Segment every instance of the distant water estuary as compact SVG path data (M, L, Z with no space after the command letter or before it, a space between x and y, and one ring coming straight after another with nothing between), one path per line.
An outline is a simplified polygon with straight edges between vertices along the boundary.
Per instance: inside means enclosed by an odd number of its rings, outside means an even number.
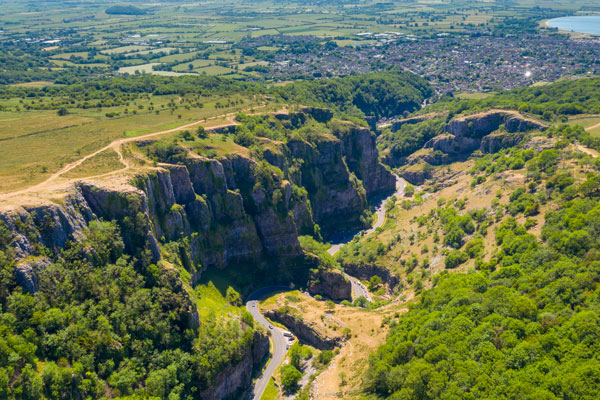
M559 30L590 34L600 35L600 14L595 16L571 16L552 19L546 22L547 26L558 28Z

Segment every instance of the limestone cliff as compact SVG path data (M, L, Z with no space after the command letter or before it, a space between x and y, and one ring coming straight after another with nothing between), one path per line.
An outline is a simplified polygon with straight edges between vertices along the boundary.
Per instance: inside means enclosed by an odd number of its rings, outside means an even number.
M401 160L392 160L396 162L402 161L404 164L398 174L413 184L422 184L430 175L423 166L444 164L470 156L476 149L484 153L493 153L505 148L515 146L524 140L528 131L546 131L547 126L537 121L528 118L515 111L505 110L490 110L485 112L462 117L457 117L448 122L445 128L445 133L434 137L425 143L424 148Z
M120 226L127 252L135 256L145 253L156 263L161 259L161 244L184 240L193 285L205 268L223 268L235 264L282 264L303 255L298 240L299 234L314 234L316 222L327 232L364 226L361 216L367 208L367 197L394 189L393 175L379 162L374 136L367 129L349 125L348 129L312 140L294 138L278 145L278 150L264 151L265 162L246 155L235 153L213 159L191 154L176 164L172 162L159 163L134 177L130 182L83 181L73 186L59 204L48 201L2 211L0 217L15 234L14 246L17 258L22 260L41 255L40 246L56 253L70 240L77 240L80 232L93 219L115 220ZM35 288L33 273L36 267L23 267L20 278L30 290Z
M311 295L320 295L337 301L346 300L352 300L352 289L350 281L338 270L317 269L312 271L309 277L308 290Z
M255 331L253 346L247 350L241 362L235 365L230 366L218 375L215 380L216 383L210 388L200 393L199 398L205 400L217 400L231 398L235 395L239 395L241 390L250 386L254 369L269 352L269 339L265 333Z
M364 280L368 280L374 276L379 276L388 289L388 292L392 292L400 282L399 278L391 273L389 269L378 265L365 264L361 263L354 263L349 260L342 260L341 263L343 269L351 276Z
M323 334L314 323L308 322L302 319L301 316L294 313L290 309L282 308L284 309L268 310L265 314L266 317L282 324L287 328L303 342L310 344L320 350L330 350L341 345L342 341L340 337L330 337Z
M341 142L337 139L332 137L315 144L299 139L290 140L287 144L298 168L299 176L298 182L307 190L312 208L314 221L319 224L324 231L328 232L336 229L339 224L352 228L361 226L360 217L367 206L367 200L366 193L360 182L352 177L351 173L344 162Z
M447 134L438 136L430 140L425 146L449 154L468 154L477 149L483 152L493 152L505 147L513 146L521 141L523 137L521 133L534 130L544 131L547 126L513 111L499 110L492 110L481 113L452 119L446 127ZM504 127L504 132L497 132L502 126Z
M368 197L384 193L390 193L394 191L396 186L396 178L378 161L379 155L376 146L376 138L368 129L352 126L348 130L338 133L338 137L342 140L344 154L346 163L349 169L355 173L357 178L362 181Z

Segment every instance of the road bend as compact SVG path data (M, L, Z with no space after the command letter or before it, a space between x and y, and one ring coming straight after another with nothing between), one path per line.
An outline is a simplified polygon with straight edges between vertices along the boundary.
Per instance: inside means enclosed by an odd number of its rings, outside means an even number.
M261 376L256 381L253 390L253 394L251 398L255 400L260 400L268 384L276 369L283 360L287 352L288 339L283 335L284 330L271 324L260 312L258 305L260 299L272 293L291 290L288 286L270 286L257 290L250 295L246 304L246 308L252 315L254 319L268 331L270 332L273 343L273 354Z

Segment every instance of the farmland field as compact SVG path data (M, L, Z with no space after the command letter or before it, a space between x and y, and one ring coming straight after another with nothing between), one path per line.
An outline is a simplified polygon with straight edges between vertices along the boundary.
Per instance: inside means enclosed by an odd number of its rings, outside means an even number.
M105 74L117 70L122 73L148 73L171 76L184 72L212 75L233 74L237 79L264 78L264 73L242 74L234 73L250 63L264 62L270 65L274 54L285 50L286 45L267 40L255 47L256 51L242 53L244 41L276 37L280 35L297 36L309 35L325 41L334 39L337 46L369 46L379 42L369 37L358 37L359 33L370 32L375 34L387 32L422 35L450 34L472 29L491 29L511 17L536 18L534 7L553 7L563 13L571 12L577 8L569 1L541 2L521 0L507 10L496 7L493 2L479 2L449 13L443 2L415 2L404 1L383 4L375 1L348 3L331 2L306 7L302 3L262 1L250 3L239 1L220 2L212 0L199 4L180 4L140 5L144 15L107 15L105 3L78 4L66 6L60 2L43 1L32 4L1 1L4 11L0 18L0 40L14 39L40 43L38 62L51 68L52 77L64 76L74 72L78 74ZM9 83L46 82L49 73L29 77L11 78ZM59 30L66 28L78 32L76 41ZM593 7L596 3L590 0L581 0L578 5ZM205 60L220 59L221 65L210 64ZM159 64L160 72L151 67Z

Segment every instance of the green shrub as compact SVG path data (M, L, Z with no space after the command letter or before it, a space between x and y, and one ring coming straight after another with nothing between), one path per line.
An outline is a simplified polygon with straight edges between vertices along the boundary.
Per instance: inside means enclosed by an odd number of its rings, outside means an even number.
M471 258L476 258L483 254L484 248L484 244L482 239L481 238L477 238L472 240L466 244L465 249L466 254Z
M466 262L469 258L469 257L465 252L457 250L453 250L446 256L445 261L445 267L448 269L453 269L457 267Z

